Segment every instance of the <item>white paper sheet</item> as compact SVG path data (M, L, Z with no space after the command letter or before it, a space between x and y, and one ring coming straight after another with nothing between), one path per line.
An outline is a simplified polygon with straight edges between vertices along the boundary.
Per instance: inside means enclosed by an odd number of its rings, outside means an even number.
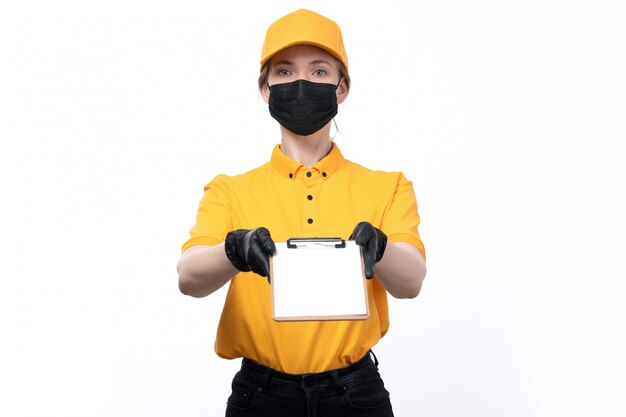
M327 320L366 319L369 314L366 284L364 276L359 246L353 241L345 241L345 247L337 249L334 245L309 243L302 245L298 244L298 248L287 248L287 242L276 242L277 253L273 256L271 261L273 318L278 321L287 320Z

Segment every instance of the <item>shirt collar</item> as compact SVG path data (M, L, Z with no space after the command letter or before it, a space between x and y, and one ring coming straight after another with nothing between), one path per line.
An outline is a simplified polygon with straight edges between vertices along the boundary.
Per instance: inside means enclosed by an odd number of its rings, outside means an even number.
M280 147L277 143L273 150L271 158L271 164L281 175L291 179L295 179L299 170L307 170L307 169L303 164L288 157L281 151ZM312 167L309 170L317 170L322 179L329 179L337 170L344 159L337 145L333 141L331 151L326 156Z

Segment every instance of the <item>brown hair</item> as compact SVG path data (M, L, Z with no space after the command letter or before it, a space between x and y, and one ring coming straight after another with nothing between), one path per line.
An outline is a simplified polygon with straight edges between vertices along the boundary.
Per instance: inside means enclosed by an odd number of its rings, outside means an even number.
M269 68L270 62L268 61L263 67L258 78L258 86L260 90L267 83L269 75ZM336 60L339 69L340 79L344 77L348 91L350 90L350 86L351 82L349 74L347 70L343 64L338 60Z

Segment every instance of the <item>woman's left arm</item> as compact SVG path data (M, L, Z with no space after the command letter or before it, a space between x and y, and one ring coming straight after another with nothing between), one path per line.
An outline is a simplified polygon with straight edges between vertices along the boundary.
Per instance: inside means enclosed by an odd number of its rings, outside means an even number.
M419 293L426 274L426 267L424 259L421 252L414 246L405 242L394 242L388 241L382 259L375 266L375 275L381 282L389 293L396 298L415 298Z

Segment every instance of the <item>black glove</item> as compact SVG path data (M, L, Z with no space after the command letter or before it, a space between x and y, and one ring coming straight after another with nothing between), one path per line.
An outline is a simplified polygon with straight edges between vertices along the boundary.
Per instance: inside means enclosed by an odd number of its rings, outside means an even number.
M259 227L251 230L245 229L235 230L227 234L225 241L225 251L228 258L237 269L243 272L247 272L251 271L263 276L267 277L269 284L270 280L269 255L274 254L276 250L275 245L270 235L269 230L263 227Z
M387 236L381 231L368 222L361 222L357 224L349 238L351 240L355 240L355 243L363 248L363 254L365 269L365 275L367 279L371 279L374 275L374 264L378 262L382 259L387 243Z

